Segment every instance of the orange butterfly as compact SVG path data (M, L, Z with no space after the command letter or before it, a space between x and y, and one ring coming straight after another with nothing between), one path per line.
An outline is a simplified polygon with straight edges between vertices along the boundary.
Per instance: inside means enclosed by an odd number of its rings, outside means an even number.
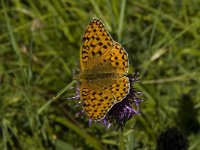
M80 49L80 73L73 78L79 81L80 85L80 97L82 104L83 108L87 114L91 119L99 121L103 119L106 115L109 110L117 103L122 101L125 96L129 93L130 85L128 77L125 76L128 71L129 64L128 59L128 55L124 49L122 48L120 44L113 40L104 26L104 25L100 19L94 18L87 27L82 39L82 45Z

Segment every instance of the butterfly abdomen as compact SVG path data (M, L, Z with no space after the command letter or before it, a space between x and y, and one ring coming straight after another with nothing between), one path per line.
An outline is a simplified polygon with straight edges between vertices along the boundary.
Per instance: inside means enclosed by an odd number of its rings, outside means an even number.
M98 80L106 78L119 78L125 76L123 74L109 73L93 73L95 74L92 73L90 74L80 74L78 77L79 80L83 79L90 80ZM75 78L76 80L76 77Z

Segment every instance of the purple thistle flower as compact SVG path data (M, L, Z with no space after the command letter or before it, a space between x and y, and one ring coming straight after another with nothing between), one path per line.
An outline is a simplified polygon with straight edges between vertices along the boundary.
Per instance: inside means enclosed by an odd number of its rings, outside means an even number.
M115 104L109 111L106 116L103 120L104 125L108 127L112 123L116 123L120 127L124 126L128 120L132 118L134 115L139 114L139 105L142 100L140 97L141 93L136 91L135 87L134 89L133 86L134 82L138 81L139 80L138 75L138 73L134 73L136 74L131 74L126 77L129 77L130 85L130 90L128 95L120 102Z
M116 123L118 126L119 127L123 127L129 119L131 119L134 115L139 114L139 107L140 101L142 101L141 97L140 99L141 93L137 91L133 86L133 84L139 80L138 75L138 73L127 75L127 76L129 79L130 84L130 88L129 92L125 98L120 102L115 104L108 112L104 118L99 122L103 123L106 127L110 127L111 125ZM80 91L79 87L77 87L76 94L77 95L71 98L73 99L80 99ZM77 113L76 117L77 116L83 115L83 111L84 113L83 109L81 112ZM89 126L93 121L90 117L89 120ZM79 102L81 105L80 101ZM95 120L94 122L96 122Z

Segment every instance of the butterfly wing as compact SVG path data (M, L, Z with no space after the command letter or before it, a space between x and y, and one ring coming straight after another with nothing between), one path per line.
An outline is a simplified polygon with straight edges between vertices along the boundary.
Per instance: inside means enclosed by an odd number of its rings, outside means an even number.
M85 80L80 83L80 94L82 105L85 111L91 119L99 121L103 119L107 113L112 107L115 104L123 100L123 99L129 92L130 85L128 77L121 77L117 78L106 78L88 81L89 80Z
M101 73L120 73L125 74L128 70L128 56L126 52L121 46L120 44L112 40L112 37L110 36L101 20L99 19L94 18L90 23L88 26L82 39L82 44L80 52L80 59L81 71L84 72L91 73L95 71L96 73L100 72Z
M98 72L105 73L110 73L123 74L128 72L128 63L129 65L128 59L128 55L124 49L123 49L119 43L115 42L114 41L114 45L111 50L97 60L93 60L98 62L92 69L92 71L98 73Z
M94 62L94 58L98 58L102 56L101 55L105 54L106 52L111 50L114 44L112 39L111 37L104 26L104 25L100 19L95 18L93 19L92 19L85 32L82 39L82 44L80 52L80 60L81 70L84 71L89 71L94 67L97 62Z

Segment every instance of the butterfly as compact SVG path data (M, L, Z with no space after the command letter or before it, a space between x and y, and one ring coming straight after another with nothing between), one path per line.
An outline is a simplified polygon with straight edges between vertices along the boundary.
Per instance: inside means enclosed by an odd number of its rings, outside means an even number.
M98 121L102 120L106 115L111 108L117 103L121 102L126 96L129 92L130 86L129 78L125 76L127 75L129 65L127 52L123 49L121 45L112 39L112 38L106 29L102 21L97 18L93 18L89 24L82 38L80 52L80 72L74 78L78 81L80 89L80 98L82 106L87 115L93 120Z

